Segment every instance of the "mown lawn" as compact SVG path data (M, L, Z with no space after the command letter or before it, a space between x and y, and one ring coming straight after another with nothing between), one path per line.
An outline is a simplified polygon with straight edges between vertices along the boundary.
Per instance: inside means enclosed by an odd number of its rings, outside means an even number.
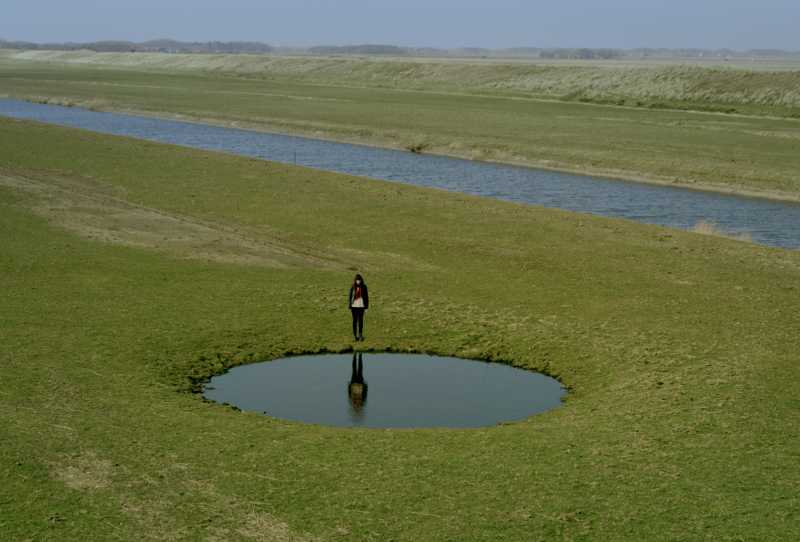
M798 446L800 253L616 220L574 214L19 121L0 120L0 438L0 532L10 540L760 540L795 540L800 536ZM522 422L475 430L382 430L340 429L290 423L205 402L192 392L202 379L233 364L302 352L351 349L345 294L355 269L369 280L371 299L364 349L421 351L493 360L548 372L571 388L564 407Z

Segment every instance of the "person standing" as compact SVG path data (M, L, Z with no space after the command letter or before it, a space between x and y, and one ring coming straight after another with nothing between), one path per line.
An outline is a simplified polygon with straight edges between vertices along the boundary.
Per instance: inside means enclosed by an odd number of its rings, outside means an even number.
M364 315L365 311L369 308L369 299L367 286L363 278L360 274L356 274L354 281L350 289L348 299L348 306L351 310L353 323L352 322L354 341L364 341L363 335Z

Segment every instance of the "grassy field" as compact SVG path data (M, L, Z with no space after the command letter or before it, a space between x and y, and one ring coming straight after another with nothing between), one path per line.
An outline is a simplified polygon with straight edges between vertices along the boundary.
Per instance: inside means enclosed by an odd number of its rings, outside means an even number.
M627 222L586 216L23 122L0 119L0 337L0 531L7 540L795 540L800 534L799 439L800 253ZM339 429L289 423L204 402L193 391L204 378L234 364L303 352L351 349L345 293L356 268L368 278L372 300L363 349L430 352L506 362L555 374L571 389L564 407L519 423L476 430L377 430Z
M320 84L455 92L547 98L658 108L673 108L731 112L768 113L800 118L800 63L762 69L759 64L713 65L622 61L596 62L531 60L523 61L424 58L414 59L375 57L286 57L266 55L121 53L97 53L89 51L5 51L2 56L16 60L79 65L112 66L130 69L152 69L170 71L196 71L270 79L291 77L294 81Z
M81 53L62 53L0 56L0 95L108 110L121 110L161 116L173 116L262 130L279 131L376 145L664 183L800 200L800 121L788 118L659 109L635 105L644 94L668 107L715 109L716 99L730 99L737 110L788 115L796 111L797 72L763 72L680 67L622 68L415 62L284 58L241 55L227 56L137 54L104 55ZM634 105L583 104L575 89L598 93L593 100ZM618 99L612 87L636 94ZM702 95L709 99L699 105L694 98Z

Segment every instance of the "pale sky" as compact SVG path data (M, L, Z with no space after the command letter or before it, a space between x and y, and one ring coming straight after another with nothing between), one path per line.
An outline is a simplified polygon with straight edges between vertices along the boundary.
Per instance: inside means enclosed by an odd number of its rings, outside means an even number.
M371 43L449 48L467 46L498 48L521 46L548 47L607 47L618 48L657 47L678 48L683 47L744 49L761 48L800 49L800 0L479 0L169 0L2 0L0 15L0 38L35 41L89 41L112 39L139 41L166 37L187 41L259 41L275 45L338 45Z

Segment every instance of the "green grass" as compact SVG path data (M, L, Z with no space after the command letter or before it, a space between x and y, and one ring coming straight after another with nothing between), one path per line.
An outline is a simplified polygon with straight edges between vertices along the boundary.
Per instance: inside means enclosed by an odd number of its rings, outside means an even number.
M645 61L584 63L539 61L535 63L471 59L427 59L320 57L286 57L265 55L124 53L97 53L89 51L6 51L5 57L22 60L172 71L199 71L270 79L290 76L294 81L320 84L466 92L478 94L502 94L660 108L671 107L690 109L770 113L796 117L800 115L800 64L790 65L789 69L755 69L746 63L734 66L649 63Z
M9 540L554 540L796 540L800 534L798 448L800 254L685 232L376 181L24 122L0 120L0 337L0 437L0 532ZM572 389L563 408L513 424L476 430L379 430L337 429L284 422L204 402L190 391L200 379L234 364L299 352L348 350L349 318L343 300L355 269L363 272L372 288L365 349L421 351L495 360L556 374Z
M572 86L607 97L608 77L621 77L620 89L639 88L656 100L665 100L689 84L681 78L685 72L696 78L696 92L711 97L732 96L750 84L754 96L780 96L788 103L795 99L768 86L774 83L796 93L795 73L749 72L730 70L704 72L699 68L662 68L676 73L627 68L619 76L613 68L590 68L611 75L593 74L582 67L546 67L487 64L487 74L467 63L415 63L404 72L398 62L232 56L219 57L220 67L215 69L214 58L200 55L120 55L84 57L84 53L58 53L54 58L119 63L113 66L20 61L7 56L0 60L0 95L107 110L123 110L162 116L175 116L249 128L285 132L399 148L599 174L790 199L800 199L800 124L797 120L593 104L543 99L562 95L560 90L545 95L522 88L529 84L551 85L549 77L570 82ZM650 83L628 80L652 77L674 90L657 91ZM507 84L499 80L497 70L506 70ZM679 96L680 107L694 107ZM387 84L388 78L398 80L397 88ZM433 80L441 67L441 84ZM533 71L528 75L516 73L521 69ZM234 61L243 65L237 73Z

